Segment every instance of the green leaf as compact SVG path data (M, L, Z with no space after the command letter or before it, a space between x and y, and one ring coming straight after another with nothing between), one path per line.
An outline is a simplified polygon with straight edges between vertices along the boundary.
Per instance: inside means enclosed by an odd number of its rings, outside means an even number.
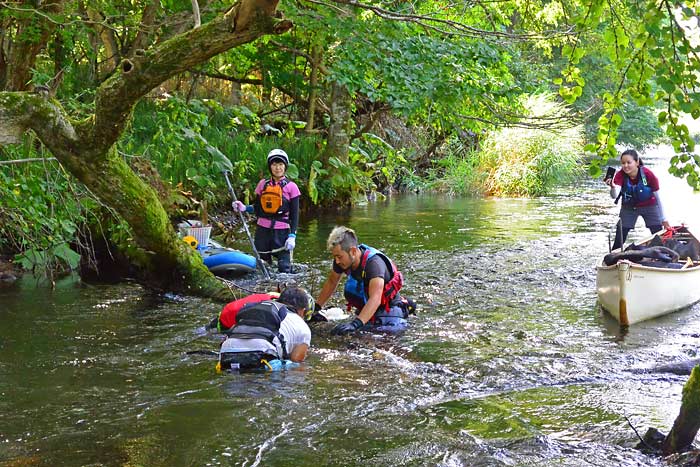
M290 163L288 167L287 166L286 174L289 178L294 179L298 179L299 177L299 168L294 163Z
M33 270L37 267L42 267L46 264L47 260L47 256L45 252L33 249L29 249L20 254L15 256L15 261L19 263L24 269L29 270Z
M664 77L659 77L661 78L657 78L657 82L661 88L669 94L671 94L675 91L676 87L676 85L670 80Z
M209 178L203 175L198 175L191 178L191 179L196 185L200 187L204 187L209 186L210 182Z
M317 173L314 167L312 166L310 171L309 178L307 184L307 189L311 200L314 204L318 204L318 200L319 194L318 189L316 183L316 177Z
M77 253L71 249L67 243L63 243L56 246L53 250L53 254L58 258L64 261L68 265L71 270L73 270L77 268L79 264L81 256Z

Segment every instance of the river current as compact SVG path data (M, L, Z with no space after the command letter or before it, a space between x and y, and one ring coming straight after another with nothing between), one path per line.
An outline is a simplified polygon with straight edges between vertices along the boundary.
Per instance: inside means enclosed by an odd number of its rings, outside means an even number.
M668 432L678 412L685 376L630 371L700 356L700 305L624 329L597 306L594 262L607 251L618 213L602 182L586 177L550 196L533 199L471 199L422 194L401 196L361 205L344 214L302 218L294 259L302 274L275 276L269 284L247 277L234 280L241 287L261 291L278 282L294 282L317 292L331 264L324 242L333 226L343 224L355 229L363 242L382 249L400 266L406 278L404 294L418 301L419 309L409 328L400 335L366 335L338 338L316 333L307 362L296 370L264 374L215 374L213 358L188 351L218 349L219 337L203 334L201 327L220 311L221 304L186 296L154 294L135 284L89 285L72 277L61 280L53 291L27 277L0 292L0 465L58 466L363 465L515 466L609 466L667 465L632 448L649 425ZM659 178L665 209L670 222L700 226L699 195L666 172L671 150L663 147L643 156ZM640 220L629 239L641 238L648 232ZM243 234L236 247L250 251ZM342 306L340 293L331 302Z

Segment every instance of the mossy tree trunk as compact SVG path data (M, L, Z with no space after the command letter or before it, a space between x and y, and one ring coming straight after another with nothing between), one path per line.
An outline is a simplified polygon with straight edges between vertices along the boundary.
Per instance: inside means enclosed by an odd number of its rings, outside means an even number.
M222 298L229 293L228 289L210 273L196 253L179 240L155 191L133 172L115 150L115 144L130 120L133 107L148 92L169 78L208 60L218 54L267 34L279 34L291 28L291 22L275 17L278 0L242 0L225 13L198 28L180 34L122 61L113 75L98 88L93 117L77 122L72 120L60 104L46 95L27 92L0 92L0 144L15 141L24 132L32 130L65 168L105 203L116 210L131 227L139 254L130 249L127 253L146 275L147 282L158 287L200 295Z
M350 129L352 113L351 108L352 103L349 92L345 86L334 81L331 85L330 122L328 130L327 144L324 154L326 160L330 157L336 157L343 162L348 163L348 153L350 141Z
M352 99L346 87L342 84L334 81L331 85L330 120L326 142L326 146L322 154L322 159L325 163L332 157L336 158L344 164L349 165L349 150L351 138L350 132L352 121ZM349 205L353 196L353 189L348 182L343 187L336 187L336 199L345 199L345 203Z
M696 366L692 371L688 380L683 388L682 395L682 403L680 411L671 430L664 441L662 448L664 455L667 455L687 449L693 442L700 427L700 366Z
M38 55L44 49L49 38L56 27L56 23L50 20L49 15L59 13L64 8L65 0L49 0L38 6L35 1L25 0L18 3L17 7L31 11L34 7L39 14L29 14L12 24L6 22L0 26L6 27L10 26L14 28L14 33L9 55L0 60L0 87L5 90L16 91L23 91L29 89L32 75L32 69L35 68ZM0 55L4 53L1 49Z

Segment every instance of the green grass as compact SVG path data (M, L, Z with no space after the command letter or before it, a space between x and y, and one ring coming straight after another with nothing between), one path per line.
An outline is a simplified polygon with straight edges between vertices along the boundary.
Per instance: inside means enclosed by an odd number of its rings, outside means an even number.
M443 170L441 180L434 174L434 187L442 190L460 194L531 197L545 195L558 185L567 182L582 172L580 161L583 145L583 127L579 125L570 125L559 123L557 128L550 130L524 126L505 128L492 132L483 138L479 149L459 153L455 151L438 163ZM549 95L528 96L523 105L528 111L528 122L566 122L568 109Z

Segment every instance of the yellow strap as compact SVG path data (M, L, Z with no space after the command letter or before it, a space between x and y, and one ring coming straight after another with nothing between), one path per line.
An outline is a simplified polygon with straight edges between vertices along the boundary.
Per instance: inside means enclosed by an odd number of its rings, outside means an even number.
M261 359L261 363L265 364L270 370L271 371L273 371L273 369L271 365L269 364L267 360L263 359Z

